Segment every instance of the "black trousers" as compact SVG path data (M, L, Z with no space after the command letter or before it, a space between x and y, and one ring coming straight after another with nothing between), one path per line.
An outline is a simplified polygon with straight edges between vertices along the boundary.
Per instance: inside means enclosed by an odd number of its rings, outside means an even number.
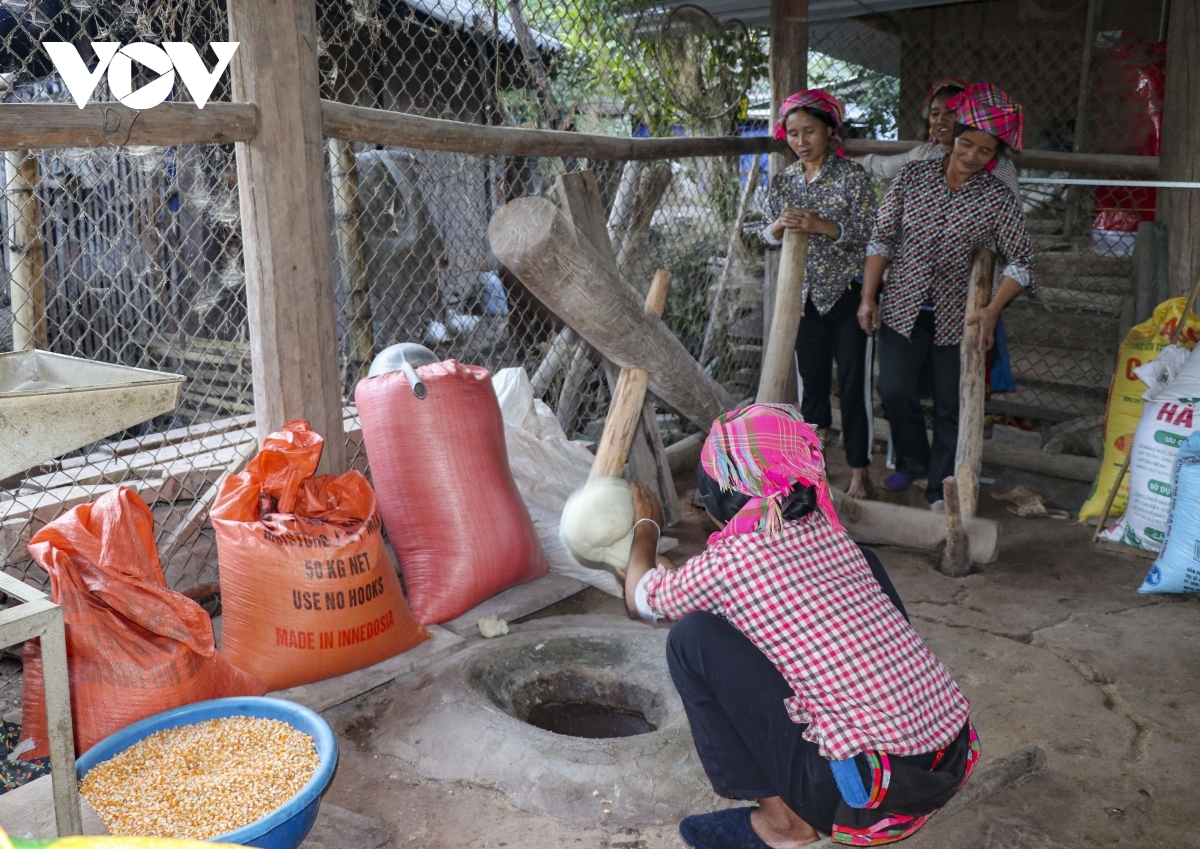
M722 617L706 612L692 612L672 626L667 643L668 666L687 713L698 754L716 793L726 798L750 800L779 796L800 817L822 832L830 833L840 796L828 761L819 754L818 745L802 738L806 726L792 722L783 703L795 694L781 673L743 633ZM905 610L875 553L863 550L882 589L906 617ZM932 763L932 754L911 757L926 768Z
M960 345L934 345L934 313L922 310L909 340L885 324L880 326L880 368L878 388L891 430L897 470L912 478L928 477L927 500L931 503L942 499L942 479L954 474L959 418L959 381L961 368ZM926 365L931 366L934 409L933 441L931 446L927 436L924 413L920 402L921 374Z
M857 322L857 311L861 296L861 283L855 281L825 316L820 315L810 299L806 302L803 318L800 323L795 346L799 373L803 382L801 413L805 421L815 428L828 428L832 423L831 390L833 364L837 364L842 433L847 462L853 469L870 466L871 430L867 407L868 377L871 366L867 361L868 338Z

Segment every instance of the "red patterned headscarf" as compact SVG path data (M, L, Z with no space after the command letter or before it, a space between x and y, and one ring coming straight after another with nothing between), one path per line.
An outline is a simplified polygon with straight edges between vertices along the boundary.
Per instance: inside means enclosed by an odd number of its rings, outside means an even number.
M775 124L773 134L776 139L786 141L787 137L785 122L788 115L797 109L808 107L815 108L828 115L834 122L832 136L835 151L838 156L844 156L845 152L842 143L841 132L845 116L845 106L840 100L822 89L807 89L792 94L783 101L780 107L780 120Z
M948 77L937 81L931 86L922 104L921 113L923 118L928 119L933 100L941 93L949 91L952 96L970 87L971 83L963 77ZM928 140L933 143L937 141L931 131Z
M713 424L701 453L701 467L725 490L732 490L750 496L749 500L723 529L710 537L709 544L733 535L752 532L776 532L782 527L783 517L782 503L797 485L815 487L818 508L833 528L840 531L842 527L830 496L819 439L811 427L805 423L794 406L785 404L756 404L722 414Z
M989 83L976 83L948 100L947 107L956 111L958 122L992 135L1016 151L1021 150L1023 137L1023 108L998 87Z

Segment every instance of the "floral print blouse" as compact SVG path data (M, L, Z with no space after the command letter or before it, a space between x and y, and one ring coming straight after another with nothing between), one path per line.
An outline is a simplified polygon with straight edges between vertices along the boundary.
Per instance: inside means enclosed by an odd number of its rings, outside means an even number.
M853 281L861 275L867 245L875 219L876 200L870 177L860 165L831 153L812 182L806 181L801 161L794 163L777 174L771 181L767 199L767 226L763 238L770 245L781 244L770 235L770 226L787 206L815 211L821 218L839 225L840 235L837 239L819 234L810 235L806 266L804 299L810 299L820 315L827 314Z

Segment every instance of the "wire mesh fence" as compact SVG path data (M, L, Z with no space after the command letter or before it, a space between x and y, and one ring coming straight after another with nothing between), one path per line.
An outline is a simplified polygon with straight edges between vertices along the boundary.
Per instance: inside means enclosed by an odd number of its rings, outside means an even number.
M30 536L51 519L123 482L151 503L169 585L184 589L216 580L216 552L203 520L218 477L241 466L254 447L253 410L237 184L232 145L15 151L6 153L3 263L9 283L0 288L0 350L35 346L66 354L185 375L183 398L177 411L0 483L0 554L8 571L35 584L45 580L25 551ZM675 275L665 321L738 399L752 395L762 348L763 174L752 174L753 156L632 163L510 156L480 156L332 141L326 144L347 439L355 467L367 469L353 414L353 387L376 353L393 342L420 341L442 355L492 368L524 367L569 434L595 439L602 425L609 392L596 358L584 347L551 357L561 326L490 253L485 232L490 217L505 201L531 194L554 198L557 176L587 167L596 172L622 274L643 291L659 266ZM712 18L696 6L675 9L625 0L337 0L316 5L322 97L342 102L488 125L551 127L617 135L762 134L770 128L765 31ZM997 36L983 31L936 39L902 16L819 20L810 25L809 78L847 101L849 135L871 138L924 138L920 105L930 81L950 75L991 79L1027 105L1027 147L1155 154L1161 109L1161 46L1148 40L1102 33L1087 51L1080 36L1053 32ZM1029 183L1022 197L1039 249L1039 293L1014 304L1004 316L1016 390L992 395L991 412L1050 424L1100 414L1119 340L1136 315L1132 236L1156 205L1147 191ZM53 3L0 0L0 60L5 102L71 102L39 42L71 40L90 63L88 41L179 40L199 45L228 38L223 6L215 0L75 0ZM669 444L690 427L662 407L663 434ZM102 81L93 100L113 99ZM230 98L223 80L212 99Z

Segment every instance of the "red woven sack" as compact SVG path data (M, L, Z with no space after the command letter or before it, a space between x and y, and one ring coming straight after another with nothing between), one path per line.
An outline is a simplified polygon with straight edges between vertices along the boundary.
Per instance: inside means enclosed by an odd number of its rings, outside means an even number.
M362 473L352 470L337 476L315 475L324 441L304 420L289 422L264 440L263 448L242 473L227 477L210 512L217 542L223 613L223 651L232 663L262 679L274 691L340 675L378 663L418 645L430 636L414 619L406 605L396 571L384 545L375 494Z
M546 575L547 565L532 520L510 473L501 412L487 370L449 360L416 369L427 390L427 397L418 400L401 371L361 380L356 387L356 402L380 511L403 574L411 609L422 625L451 620L504 589Z
M89 504L76 507L43 528L29 542L30 555L51 577L51 599L63 608L76 752L82 753L107 736L147 716L193 702L230 696L261 695L267 690L262 682L233 666L216 650L210 616L195 602L167 588L154 541L152 511L135 492L122 487ZM34 740L34 748L23 755L28 759L48 755L41 657L37 641L29 641L24 650L22 738Z

